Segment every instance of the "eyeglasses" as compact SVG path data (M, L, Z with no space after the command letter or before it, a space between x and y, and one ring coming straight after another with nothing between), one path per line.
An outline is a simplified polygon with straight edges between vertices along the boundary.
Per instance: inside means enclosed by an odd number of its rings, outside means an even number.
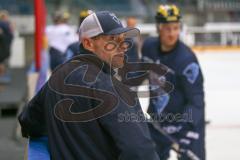
M107 51L112 51L119 48L124 50L126 51L130 49L131 49L131 48L133 45L133 40L129 39L125 39L125 40L119 43L115 41L109 41L104 45L104 49Z
M90 38L93 40L97 40L101 38L104 38L102 39L106 42L104 46L103 45L104 49L104 50L108 51L112 51L119 48L124 50L126 51L132 48L133 44L133 40L130 38L125 39L124 41L118 42L114 40L106 40L104 36L102 34L101 36L99 35L95 37Z

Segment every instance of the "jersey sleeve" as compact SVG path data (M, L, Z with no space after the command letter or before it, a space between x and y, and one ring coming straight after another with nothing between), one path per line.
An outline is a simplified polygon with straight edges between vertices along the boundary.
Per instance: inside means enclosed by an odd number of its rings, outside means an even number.
M204 96L203 81L203 77L200 66L195 56L191 56L186 58L185 59L181 68L180 75L180 85L182 88L185 100L186 100L185 109L190 112L187 113L192 113L191 119L194 126L198 125L200 122L204 120Z

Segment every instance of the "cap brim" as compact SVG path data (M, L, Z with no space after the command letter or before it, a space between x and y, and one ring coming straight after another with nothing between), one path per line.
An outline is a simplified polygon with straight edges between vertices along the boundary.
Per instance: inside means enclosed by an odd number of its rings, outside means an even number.
M136 28L129 28L125 27L127 28L120 27L122 28L117 28L113 30L111 30L111 31L107 33L102 33L105 35L115 35L124 33L126 37L126 38L130 38L139 36L140 34L140 30Z

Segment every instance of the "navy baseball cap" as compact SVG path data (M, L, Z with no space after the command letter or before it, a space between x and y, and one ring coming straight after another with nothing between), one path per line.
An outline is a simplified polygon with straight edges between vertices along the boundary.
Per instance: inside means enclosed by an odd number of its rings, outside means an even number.
M125 34L126 38L130 38L134 37L139 36L140 32L139 29L135 28L128 28L123 26L121 22L116 16L115 14L108 11L101 11L97 12L94 12L87 16L82 23L79 28L79 39L81 44L81 38L83 37L87 37L89 38L94 37L98 35L117 35L123 33Z

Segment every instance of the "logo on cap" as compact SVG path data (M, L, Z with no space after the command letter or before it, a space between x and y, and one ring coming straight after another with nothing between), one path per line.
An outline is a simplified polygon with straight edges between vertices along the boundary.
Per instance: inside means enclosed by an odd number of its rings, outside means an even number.
M114 13L111 13L108 15L112 16L113 20L120 25L121 23L119 19L118 19Z

